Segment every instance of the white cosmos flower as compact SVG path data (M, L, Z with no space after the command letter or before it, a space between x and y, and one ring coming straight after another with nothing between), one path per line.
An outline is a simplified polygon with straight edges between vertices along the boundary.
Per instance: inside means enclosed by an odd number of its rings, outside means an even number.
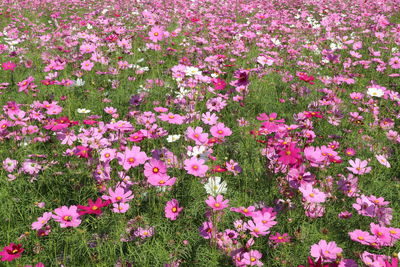
M185 72L186 76L190 76L201 75L202 73L198 68L190 66L187 66Z
M91 112L92 111L84 108L80 108L76 110L78 111L77 112L81 114L86 114Z
M75 81L75 86L79 86L79 87L84 85L85 83L85 81L83 79L79 78Z
M167 140L169 143L174 142L180 139L181 135L169 135L167 138Z
M194 146L191 151L187 151L187 155L191 157L197 157L204 153L206 149L206 147L204 146Z
M368 88L367 94L371 96L380 97L382 97L384 94L383 90L381 89L370 87L372 88Z
M221 182L221 177L217 176L213 176L208 179L208 183L204 185L204 187L209 195L216 196L220 194L225 194L227 191L227 185L225 181Z
M271 38L271 42L275 45L277 46L281 45L281 41L279 39L275 38Z

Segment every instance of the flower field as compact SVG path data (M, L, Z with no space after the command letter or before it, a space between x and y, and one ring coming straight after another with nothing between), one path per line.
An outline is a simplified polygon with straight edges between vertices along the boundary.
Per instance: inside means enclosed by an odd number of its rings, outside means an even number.
M0 251L0 266L129 267L225 266L318 267L399 267L400 246L400 2L396 0L251 0L17 0L5 0L0 3Z

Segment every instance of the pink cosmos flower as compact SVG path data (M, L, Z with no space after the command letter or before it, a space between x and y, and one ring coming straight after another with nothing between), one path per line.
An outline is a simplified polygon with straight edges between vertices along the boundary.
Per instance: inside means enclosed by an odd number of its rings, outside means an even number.
M103 149L100 153L100 161L105 162L109 162L115 158L116 156L116 149L112 149L108 148L107 149Z
M165 217L171 220L176 220L178 216L183 209L182 207L179 207L179 203L178 200L174 199L172 199L166 203L165 210Z
M175 124L180 125L184 123L185 117L178 114L174 114L170 112L168 114L164 113L158 116L158 118L162 121L168 122L172 124Z
M385 155L375 155L375 156L379 163L388 168L392 167L391 166L387 159Z
M113 203L113 207L112 211L115 213L123 213L127 212L128 208L129 210L130 205L127 203L123 203L124 202L120 203Z
M254 210L255 212L255 208L254 206L250 206L248 207L244 207L234 208L234 207L229 210L240 213L248 217L254 216L253 215Z
M196 127L194 130L192 127L188 127L186 131L186 137L194 141L195 141L196 145L202 145L207 143L208 141L208 133L203 133L203 128L201 127Z
M320 203L325 202L326 198L326 194L325 193L318 190L319 189L312 188L314 187L310 184L305 184L307 185L302 185L299 189L302 193L304 198L307 202L314 203Z
M20 258L22 253L24 250L21 244L17 244L11 243L7 246L3 247L3 249L4 250L0 251L1 261L12 261L15 259Z
M164 30L163 28L158 26L153 26L155 27L152 27L149 33L149 39L154 42L156 42L161 41L164 37Z
M87 61L83 61L81 64L81 69L87 71L91 71L94 65L94 63L89 60L85 60Z
M153 234L154 236L154 229L153 227L149 227L145 228L139 227L134 233L134 234L136 237L140 237L142 239L146 239L144 238L151 237Z
M210 131L213 137L214 136L216 138L222 139L227 136L229 136L233 133L232 132L229 128L224 125L224 123L217 123L217 124L211 127Z
M14 171L17 166L18 162L17 160L9 159L11 158L6 158L3 162L3 167L6 171L10 173Z
M368 173L371 171L371 167L367 167L368 163L368 161L366 160L362 161L358 158L356 158L355 161L351 160L349 160L349 165L350 163L351 167L346 167L347 169L355 174L360 174L360 175Z
M163 161L152 158L144 165L144 174L147 178L151 178L153 176L165 177L167 172L167 168Z
M376 242L376 238L367 232L360 230L356 230L348 233L351 239L352 240L360 243L365 245L369 245L372 243Z
M165 174L166 175L160 176L162 175L153 175L147 178L148 183L154 186L170 186L174 185L176 181L176 177L171 177Z
M81 221L79 218L79 215L77 211L77 206L73 206L67 207L68 206L63 206L61 207L54 210L54 211L56 215L53 215L53 219L56 221L60 223L61 228L72 227L76 227L80 225Z
M315 258L317 260L321 258L322 258L323 261L328 261L330 262L336 260L338 256L338 254L342 253L343 250L339 247L338 247L336 243L332 241L333 242L326 243L328 242L324 240L320 240L318 244L315 244L311 246L311 256Z
M37 221L32 223L31 227L33 230L37 230L41 229L44 225L46 225L48 221L52 218L53 214L52 212L44 212L42 216L37 219Z
M371 232L375 237L378 244L378 245L383 246L391 246L393 245L393 241L389 228L384 227L377 224L371 223L370 226L370 230Z
M206 239L210 239L212 237L213 225L211 221L207 221L202 224L202 225L199 229L199 231L201 236Z
M390 65L392 69L400 69L400 58L398 57L394 57L389 60L389 65Z
M202 114L202 122L208 125L213 125L217 123L218 117L215 113L214 113L207 112Z
M123 153L117 153L117 157L120 165L126 170L128 170L146 162L147 158L147 157L146 153L141 151L140 147L136 146L134 146L130 149L126 149Z
M249 220L243 227L251 232L249 233L255 237L264 236L268 234L269 232L269 227L268 227L259 221L257 221Z
M184 162L184 168L188 173L197 177L204 177L209 167L206 165L204 165L205 161L203 159L199 159L195 157L191 157L193 158L187 159Z
M224 209L228 207L227 203L228 205L229 200L223 200L223 196L222 195L218 195L215 199L213 196L209 196L207 200L205 201L207 205L213 209L215 211L223 210Z
M134 194L133 196L132 191L129 190L125 192L125 189L119 186L115 188L115 191L113 191L111 187L110 187L108 191L109 195L104 195L103 194L102 199L111 201L111 203L118 203L116 202L122 203L127 202L134 198Z
M262 258L262 254L259 251L255 250L251 250L248 252L243 253L241 262L247 266L263 266L263 263L259 260Z

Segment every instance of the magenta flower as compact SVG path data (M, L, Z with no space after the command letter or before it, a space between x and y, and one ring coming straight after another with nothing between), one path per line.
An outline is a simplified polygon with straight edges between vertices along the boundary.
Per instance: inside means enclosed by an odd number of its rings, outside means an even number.
M316 260L321 259L324 261L328 261L329 262L334 261L337 259L338 255L342 253L343 250L339 247L337 245L334 241L328 243L324 240L320 240L318 244L315 244L311 246L311 256L315 258Z
M77 211L77 206L73 206L67 207L68 206L63 206L54 210L55 214L57 215L53 215L53 219L58 222L60 223L61 228L72 227L76 227L80 225L81 221L79 218L79 215Z
M17 244L11 243L9 245L4 247L2 251L0 251L1 261L12 261L15 259L19 258L24 250L21 244Z
M202 159L198 159L195 157L191 157L193 158L187 159L184 162L184 168L188 173L189 174L199 177L204 177L208 169L208 166L203 164L206 162Z
M298 148L297 148L295 143L290 143L288 147L280 152L278 154L281 156L277 159L281 162L286 165L293 164L297 163L300 158L301 160L301 156L299 152L302 151Z
M2 63L2 67L5 72L7 70L14 71L16 67L16 64L13 62L10 61Z
M205 201L207 205L213 209L214 211L223 210L223 209L228 207L227 203L228 205L229 200L223 200L223 196L222 195L218 195L215 199L213 196L209 196L207 200Z
M371 171L371 167L367 167L368 163L367 159L362 161L358 158L357 158L353 161L354 160L349 160L349 165L350 163L351 167L346 167L347 169L355 174L359 174L362 175L370 172Z
M229 128L224 125L224 123L217 123L217 124L211 127L210 132L215 138L223 139L224 137L229 136L233 133L232 132Z
M84 206L80 205L76 206L80 209L78 212L79 215L89 214L93 214L100 215L102 212L101 208L102 208L109 205L110 203L110 201L108 200L104 202L103 203L101 198L97 198L97 199L94 203L93 200L89 198L88 202L88 206Z
M272 235L268 238L271 240L275 243L285 243L290 242L290 238L292 238L287 234L289 233L285 233L282 235L279 233L274 234L276 235Z
M147 158L147 157L146 153L141 151L140 147L136 146L134 146L130 149L126 149L123 154L122 152L117 153L117 157L120 165L126 170L128 170L146 162Z
M165 210L165 217L171 220L176 220L178 216L183 209L182 207L179 207L179 203L178 200L174 199L172 199L166 203Z

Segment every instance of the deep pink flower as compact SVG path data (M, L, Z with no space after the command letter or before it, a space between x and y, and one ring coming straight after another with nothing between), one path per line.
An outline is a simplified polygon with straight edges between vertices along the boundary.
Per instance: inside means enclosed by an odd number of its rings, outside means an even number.
M77 206L79 210L78 213L80 215L89 214L93 214L100 215L102 212L101 208L109 205L110 203L110 201L108 200L104 202L103 202L101 198L97 198L97 199L94 203L91 198L88 201L88 206L84 206L80 205Z
M12 261L15 259L19 258L24 250L21 244L17 244L11 243L9 245L4 247L2 251L0 251L1 261Z
M171 220L176 220L179 214L183 209L182 207L179 207L179 203L178 200L174 199L172 199L166 203L165 210L165 217Z
M297 148L295 143L290 143L288 147L285 148L285 149L278 153L281 156L277 159L281 162L286 165L293 164L297 163L301 158L301 154L298 152L302 151L298 148Z
M14 71L16 67L16 64L13 62L10 61L2 63L2 67L5 72L7 70Z

